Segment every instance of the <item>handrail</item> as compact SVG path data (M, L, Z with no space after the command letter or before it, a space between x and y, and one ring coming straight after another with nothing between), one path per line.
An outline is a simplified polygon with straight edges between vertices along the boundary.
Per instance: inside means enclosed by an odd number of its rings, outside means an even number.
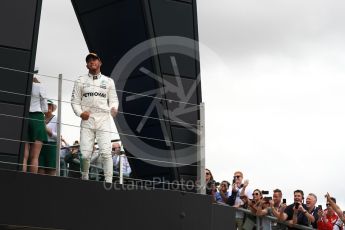
M302 225L295 224L291 224L286 221L282 221L273 216L266 215L264 216L258 216L252 213L250 210L241 208L237 208L238 211L241 211L252 216L255 216L257 218L265 218L271 220L271 222L275 222L286 225L286 226L291 228L291 227L303 230L312 230L315 228L311 227ZM257 226L257 229L260 229L260 226Z
M261 218L264 219L268 219L272 222L276 222L284 225L291 228L291 227L303 230L314 230L314 228L312 227L301 225L295 224L291 224L286 221L282 221L273 216L266 215L262 216L258 216L252 213L250 210L242 208L233 207L236 211L239 211L244 213L255 217L257 221L255 222L257 223L261 223L257 220ZM232 207L233 206L226 205L228 204L218 203L214 203L217 205ZM262 229L268 229L266 228L261 228L264 226L257 226L257 224L256 223L256 228L257 230Z

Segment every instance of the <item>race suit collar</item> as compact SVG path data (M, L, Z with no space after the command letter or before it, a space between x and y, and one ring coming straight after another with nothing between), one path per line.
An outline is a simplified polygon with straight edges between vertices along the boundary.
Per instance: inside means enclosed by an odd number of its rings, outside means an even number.
M92 78L94 79L92 80L95 80L100 79L101 75L101 73L97 74L98 75L93 75L90 73L88 73L88 76Z

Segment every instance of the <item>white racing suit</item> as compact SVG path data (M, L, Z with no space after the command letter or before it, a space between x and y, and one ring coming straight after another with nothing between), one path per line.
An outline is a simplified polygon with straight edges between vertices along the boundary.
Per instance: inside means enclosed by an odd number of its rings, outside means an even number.
M82 179L88 180L91 156L96 137L103 163L103 169L106 183L112 183L113 169L113 164L111 152L111 123L113 120L110 115L110 111L113 106L116 110L118 107L118 100L113 79L100 74L96 76L93 76L89 73L88 75L79 77L77 81L75 82L71 100L71 104L75 114L80 117L81 113L86 111L90 112L90 116L88 120L81 120L80 139L81 161L81 165Z

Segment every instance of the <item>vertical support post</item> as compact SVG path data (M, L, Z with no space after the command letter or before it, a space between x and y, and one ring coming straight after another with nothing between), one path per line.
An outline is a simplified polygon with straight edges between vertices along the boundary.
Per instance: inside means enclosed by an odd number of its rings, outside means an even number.
M119 156L119 182L122 186L123 182L123 159L124 155L121 153Z
M60 156L61 138L61 113L62 107L61 103L62 99L62 74L59 74L58 81L58 106L57 125L57 137L56 156L56 176L59 176L60 174Z
M205 164L205 106L203 102L199 105L200 116L200 120L198 122L198 149L197 153L198 165L198 170L197 177L198 181L199 181L197 190L199 194L206 194Z
M261 218L258 216L256 216L256 229L259 230L261 229L260 223L261 221L260 222Z

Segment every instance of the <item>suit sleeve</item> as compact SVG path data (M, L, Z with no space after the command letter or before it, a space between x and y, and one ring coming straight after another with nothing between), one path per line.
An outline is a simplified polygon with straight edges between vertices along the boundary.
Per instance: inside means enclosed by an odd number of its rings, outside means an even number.
M235 202L237 195L237 190L236 192L232 191L231 195L229 196L227 202L226 203L231 206L232 206L236 203Z
M119 103L116 91L115 84L113 80L114 79L109 78L110 85L109 88L109 96L108 100L109 106L111 108L119 109L118 108Z
M76 82L75 80L74 87L72 92L71 101L71 105L73 110L76 115L76 116L80 117L81 113L83 112L81 107L82 91L82 83L80 77Z

